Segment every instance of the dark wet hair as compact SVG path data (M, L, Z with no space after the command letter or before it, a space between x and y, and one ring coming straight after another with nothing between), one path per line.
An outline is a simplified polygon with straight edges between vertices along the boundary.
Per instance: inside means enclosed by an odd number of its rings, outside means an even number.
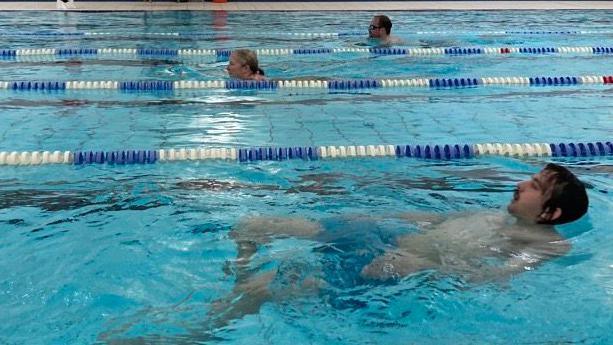
M392 23L389 17L385 15L377 15L374 17L379 19L378 20L379 26L384 27L388 36L391 32L392 26Z
M543 213L551 215L558 207L561 211L561 216L553 220L543 219L538 223L545 224L562 224L571 222L576 220L583 216L587 211L589 202L585 186L575 175L566 168L556 164L550 163L545 166L544 170L550 173L549 180L550 185L547 192L550 196L543 206Z

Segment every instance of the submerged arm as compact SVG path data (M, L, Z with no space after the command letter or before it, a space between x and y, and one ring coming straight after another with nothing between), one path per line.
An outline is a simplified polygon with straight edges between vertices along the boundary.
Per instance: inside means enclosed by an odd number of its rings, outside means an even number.
M468 276L468 280L473 283L492 282L496 281L500 282L509 280L513 276L528 271L532 270L550 260L566 255L571 248L570 243L563 239L555 241L544 242L537 245L529 246L521 250L514 253L500 265L496 266L489 266L481 267L477 270Z
M398 214L394 215L394 219L395 218L424 227L426 227L442 223L449 218L449 215L444 215L435 213L417 212L403 212Z

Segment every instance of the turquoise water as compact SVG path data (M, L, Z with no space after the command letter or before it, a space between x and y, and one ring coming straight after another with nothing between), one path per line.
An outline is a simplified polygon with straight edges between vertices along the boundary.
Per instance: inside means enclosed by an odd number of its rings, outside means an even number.
M239 164L232 162L192 162L138 166L88 166L0 167L0 344L92 344L144 337L146 343L327 344L490 344L611 343L611 308L613 304L613 257L611 249L611 158L560 159L487 157L460 161L436 161L401 159L358 159L342 161L294 161ZM116 91L0 92L0 151L153 149L208 146L219 147L508 142L571 142L609 140L613 121L610 85L564 87L495 87L440 90L420 89L368 90L357 92L287 91L269 92L214 90L161 93L121 93ZM477 284L429 271L386 284L352 281L350 264L368 247L375 251L387 248L395 235L413 232L416 228L393 219L398 212L496 212L509 202L516 182L529 176L550 160L566 165L588 183L591 209L584 219L557 229L573 245L569 254L507 280ZM0 14L0 41L4 48L71 47L239 48L356 47L368 42L360 37L308 39L274 35L280 32L337 32L358 30L367 25L372 13L232 13L215 17L208 13L130 13L48 13ZM261 57L262 65L271 79L306 76L348 78L553 75L611 75L609 55L557 55L430 57L347 55ZM414 31L585 30L611 30L612 12L595 11L541 12L393 12L395 32L411 46L612 46L611 34L574 35L486 36L476 34L416 35ZM265 272L279 266L281 276L270 285L276 295L256 312L211 327L209 311L235 287L237 246L229 234L243 218L256 216L306 218L347 233L355 242L337 253L314 241L292 238L278 239L254 256L253 272ZM226 79L225 63L211 58L183 59L96 58L0 62L3 79L122 80L129 79ZM127 32L214 32L220 34L206 39L95 37L16 37L7 34L16 27L24 32L37 30ZM292 273L328 272L339 267L345 271L333 276L336 284L323 291L286 297L281 291L291 283Z

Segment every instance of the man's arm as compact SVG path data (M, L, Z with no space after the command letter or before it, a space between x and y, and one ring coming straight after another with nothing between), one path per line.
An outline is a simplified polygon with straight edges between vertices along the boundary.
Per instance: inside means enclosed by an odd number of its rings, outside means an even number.
M420 212L403 212L395 215L393 217L402 220L409 223L415 224L421 227L428 227L439 224L445 221L449 216L445 216L441 214L434 213Z
M482 267L469 275L468 281L472 283L499 282L503 282L508 280L513 276L523 272L532 270L548 261L565 255L570 251L571 247L570 243L563 239L550 242L545 242L535 246L528 247L521 251L514 253L499 266L490 266Z

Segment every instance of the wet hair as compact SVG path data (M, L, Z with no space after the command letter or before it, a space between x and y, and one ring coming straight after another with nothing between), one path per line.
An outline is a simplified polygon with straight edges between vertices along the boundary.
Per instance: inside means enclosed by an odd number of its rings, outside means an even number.
M392 23L389 17L385 15L377 15L373 18L378 18L378 20L379 26L384 27L388 36L391 32L392 26Z
M254 51L247 49L237 49L233 51L233 52L238 60L243 64L248 66L252 73L259 74L263 76L265 75L264 71L260 68L256 53Z
M548 179L549 185L546 191L550 196L543 206L543 213L550 216L558 207L561 211L561 215L558 218L551 220L543 218L538 222L542 224L562 224L571 222L576 220L583 216L587 211L589 202L585 186L575 175L566 168L556 164L548 163L543 170L549 173Z

